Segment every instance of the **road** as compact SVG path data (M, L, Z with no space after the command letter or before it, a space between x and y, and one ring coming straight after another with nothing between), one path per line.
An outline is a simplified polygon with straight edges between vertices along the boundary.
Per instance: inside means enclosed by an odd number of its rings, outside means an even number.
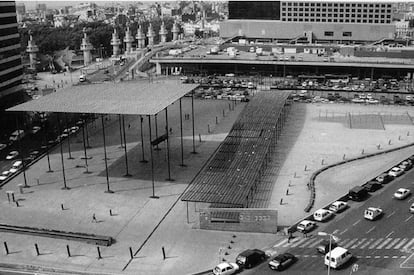
M299 260L287 270L285 274L303 274L306 270L306 274L318 274L325 273L327 269L323 263L323 255L317 253L315 248L324 237L316 233L322 231L332 234L339 239L337 244L350 250L354 257L351 262L334 274L352 274L352 267L356 264L358 270L357 274L412 274L414 269L414 233L413 229L414 214L409 213L409 207L414 201L414 195L410 196L404 200L397 200L392 198L394 193L398 188L403 187L414 191L414 169L403 176L394 180L375 192L366 200L362 202L348 202L350 207L342 213L336 215L332 220L325 223L319 223L317 229L306 238L299 233L295 233L295 238L288 243L287 238L273 245L278 253L289 252L297 256ZM363 218L364 209L371 206L378 207L384 209L384 215L376 221L370 221ZM245 270L242 274L274 274L266 262L251 270Z

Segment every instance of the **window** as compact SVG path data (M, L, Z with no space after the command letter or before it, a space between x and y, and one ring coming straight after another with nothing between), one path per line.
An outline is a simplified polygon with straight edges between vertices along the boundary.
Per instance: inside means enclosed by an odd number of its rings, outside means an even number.
M334 32L332 31L325 31L324 34L326 36L334 36Z
M342 35L344 37L351 37L352 36L352 32L343 32Z

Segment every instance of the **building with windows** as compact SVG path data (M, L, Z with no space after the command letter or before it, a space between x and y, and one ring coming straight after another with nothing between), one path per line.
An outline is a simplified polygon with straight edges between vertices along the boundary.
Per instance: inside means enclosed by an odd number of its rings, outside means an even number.
M6 2L0 1L0 112L5 109L23 101L24 99L24 93L21 86L21 82L23 75L23 68L21 60L21 52L20 37L18 31L18 25L16 15L16 7L14 1L8 1ZM0 114L2 120L4 114Z
M229 1L228 7L229 11L228 20L220 24L220 37L227 38L242 36L251 39L259 39L272 42L277 41L297 41L315 43L330 43L334 42L359 43L371 42L394 37L395 27L392 21L393 7L391 3L381 2L320 1Z

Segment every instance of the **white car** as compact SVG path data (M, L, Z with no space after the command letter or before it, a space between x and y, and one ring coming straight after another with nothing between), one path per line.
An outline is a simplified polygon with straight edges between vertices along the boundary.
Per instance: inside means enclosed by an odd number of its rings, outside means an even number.
M383 210L380 208L372 207L368 207L364 212L364 218L370 220L374 220L378 218L383 214Z
M225 262L218 264L213 270L213 274L218 275L228 275L236 273L239 269L239 267L236 263L232 263Z
M348 206L348 204L346 202L342 201L336 201L330 205L329 210L334 212L337 213L341 212L347 208Z
M315 211L313 215L313 218L317 221L325 221L331 218L333 214L333 212L329 210L324 209L320 209L316 211Z
M312 221L306 220L302 220L297 226L297 230L300 232L304 233L308 232L312 230L316 227L316 223Z
M410 213L413 213L414 215L414 202L410 207Z
M6 156L6 160L11 160L15 158L19 155L19 152L17 151L12 151Z
M23 164L21 160L17 160L19 161L15 161L12 165L13 168L20 168L22 165Z
M395 167L391 169L388 173L390 176L397 177L403 174L404 172L404 170L398 167Z
M411 193L412 192L408 189L404 188L399 188L394 194L393 196L394 198L402 200L408 197Z
M41 129L41 127L39 126L33 126L31 132L33 133L31 134L35 134L38 133Z
M15 167L9 169L9 173L12 174L16 173L19 169L20 168L13 168Z
M0 151L6 148L8 146L5 144L0 143Z

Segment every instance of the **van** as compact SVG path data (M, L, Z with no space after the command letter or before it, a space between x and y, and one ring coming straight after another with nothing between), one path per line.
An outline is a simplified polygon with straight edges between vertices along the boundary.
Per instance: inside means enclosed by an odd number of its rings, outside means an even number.
M378 218L382 215L383 211L382 209L373 207L368 207L364 212L364 218L370 220L374 220Z
M316 211L315 211L313 215L314 220L319 221L324 221L328 219L333 215L332 211L324 209L320 209Z
M236 262L240 267L245 268L250 268L264 261L266 258L265 252L262 251L258 249L249 249L242 252L237 256L236 261Z
M350 199L354 201L361 201L363 200L367 197L368 193L366 189L360 186L356 186L350 190L348 194L349 199Z
M23 130L17 130L15 131L10 135L9 140L13 142L13 141L17 141L21 139L25 136L25 131Z
M352 258L352 254L346 249L341 247L337 247L332 250L333 251L328 252L325 256L324 262L326 266L330 266L331 268L336 269L340 267L347 262Z

